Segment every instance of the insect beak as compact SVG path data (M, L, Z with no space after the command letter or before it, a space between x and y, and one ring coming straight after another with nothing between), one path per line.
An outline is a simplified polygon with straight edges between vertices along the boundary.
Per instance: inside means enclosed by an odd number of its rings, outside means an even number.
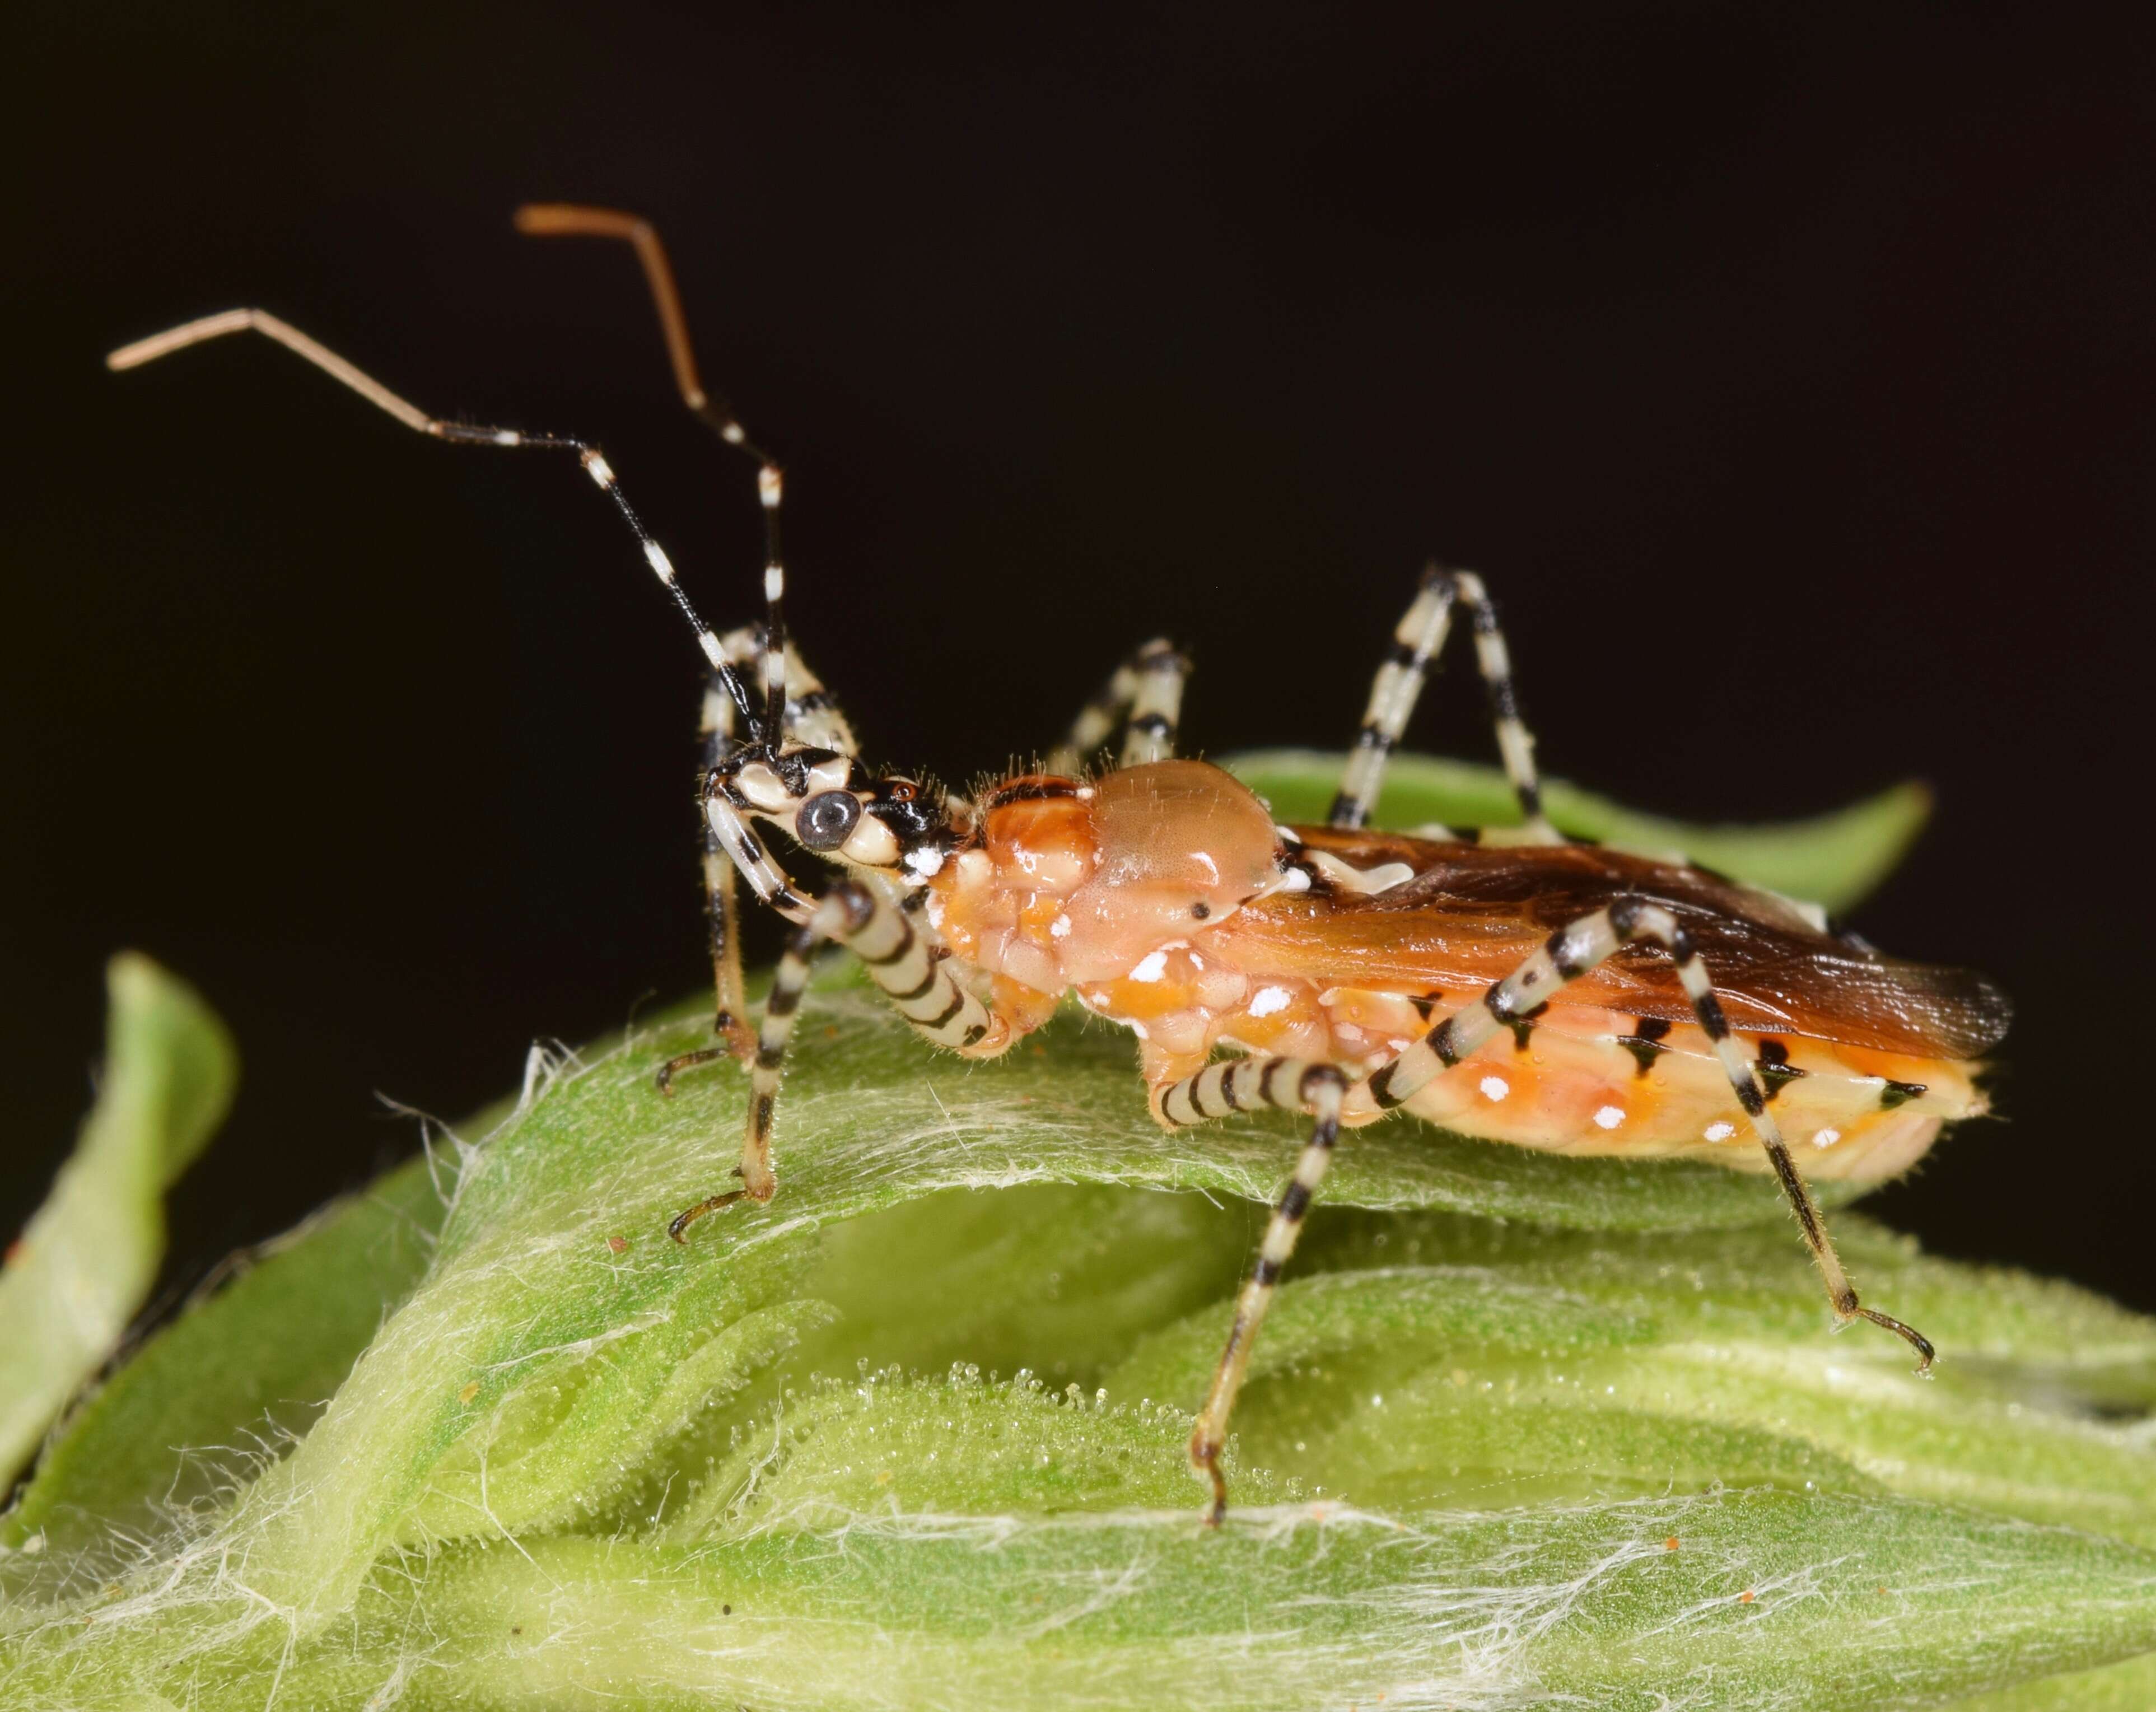
M840 854L851 861L875 867L890 867L897 865L901 853L899 840L891 829L873 812L865 812L841 848Z
M734 787L752 808L769 815L785 814L794 806L795 799L773 768L762 762L752 762L740 768L732 779Z

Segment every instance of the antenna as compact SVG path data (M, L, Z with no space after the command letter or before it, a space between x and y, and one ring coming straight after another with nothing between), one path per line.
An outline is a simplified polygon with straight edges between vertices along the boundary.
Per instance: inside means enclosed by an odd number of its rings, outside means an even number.
M651 293L677 388L685 404L726 444L757 460L765 536L764 594L766 608L763 673L767 711L761 723L774 748L782 739L787 697L785 659L787 639L783 612L785 576L780 547L780 513L783 478L778 463L750 440L728 403L706 391L699 373L670 264L654 227L643 217L610 208L567 203L528 203L516 210L514 224L525 235L598 237L627 242L634 249Z
M116 372L128 371L210 339L254 332L281 346L415 432L454 444L567 452L608 498L639 543L645 560L689 623L706 658L759 739L766 730L775 743L783 726L762 727L717 636L712 633L680 584L671 560L620 490L614 471L598 445L574 437L452 422L433 417L317 341L275 315L259 308L239 308L211 314L131 342L107 354L106 367ZM782 666L778 709L783 714L783 680Z

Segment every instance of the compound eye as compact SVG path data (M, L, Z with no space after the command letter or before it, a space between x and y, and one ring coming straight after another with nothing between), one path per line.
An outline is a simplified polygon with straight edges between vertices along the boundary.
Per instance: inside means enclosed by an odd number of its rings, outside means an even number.
M860 817L862 805L851 792L832 789L808 798L796 813L794 825L795 836L806 849L819 851L834 850L846 841Z

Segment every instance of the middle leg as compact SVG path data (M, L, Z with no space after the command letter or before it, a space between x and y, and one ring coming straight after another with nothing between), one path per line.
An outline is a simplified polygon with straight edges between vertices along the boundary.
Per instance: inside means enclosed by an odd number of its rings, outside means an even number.
M1543 810L1540 784L1533 759L1533 740L1520 715L1507 647L1493 605L1479 577L1471 572L1443 569L1433 564L1424 573L1416 597L1395 630L1394 642L1374 678L1366 712L1328 818L1334 827L1357 828L1365 825L1378 796L1389 755L1403 734L1429 676L1430 663L1444 648L1455 604L1465 605L1471 614L1479 670L1483 679L1499 749L1530 842L1563 842Z
M1048 774L1075 775L1092 757L1121 734L1119 765L1127 767L1173 756L1182 696L1189 671L1188 661L1165 639L1157 639L1143 645L1124 662L1079 714L1061 743L1049 753L1043 767Z
M1230 1329L1189 1442L1188 1455L1194 1472L1209 1488L1207 1524L1217 1526L1225 1515L1228 1488L1219 1463L1225 1445L1227 1425L1258 1333L1317 1190L1328 1170L1339 1132L1347 1076L1331 1063L1289 1058L1245 1058L1217 1062L1166 1087L1155 1097L1155 1112L1166 1123L1179 1128L1215 1119L1239 1111L1273 1108L1307 1112L1314 1121L1291 1180L1276 1202L1253 1269L1239 1293Z

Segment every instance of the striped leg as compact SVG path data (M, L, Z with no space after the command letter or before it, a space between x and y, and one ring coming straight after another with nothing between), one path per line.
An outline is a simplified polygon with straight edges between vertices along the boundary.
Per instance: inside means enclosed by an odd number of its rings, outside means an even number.
M742 1187L711 1196L683 1211L669 1223L669 1235L677 1242L685 1242L685 1231L696 1220L744 1198L767 1202L775 1192L776 1182L771 1160L771 1137L775 1103L800 1000L808 982L814 954L826 941L843 937L851 922L866 920L870 904L863 888L844 882L834 887L790 933L778 964L758 1031L751 1071L751 1100L741 1163L733 1174L742 1180Z
M1629 943L1645 938L1661 944L1671 956L1702 1030L1712 1043L1738 1103L1763 1147L1794 1212L1825 1288L1838 1325L1862 1318L1905 1339L1918 1354L1920 1373L1928 1371L1935 1353L1930 1343L1912 1328L1862 1304L1842 1267L1811 1194L1797 1170L1779 1128L1766 1108L1766 1094L1756 1072L1732 1036L1720 1002L1690 935L1669 908L1637 897L1625 897L1558 930L1520 966L1352 1091L1382 1109L1397 1107L1437 1076L1454 1067L1503 1027L1546 1004L1560 988L1589 972Z
M1095 754L1122 734L1120 765L1129 766L1173 755L1183 690L1188 674L1188 663L1165 639L1155 639L1126 661L1081 711L1063 740L1045 758L1044 770L1053 774L1075 775Z
M850 931L846 940L876 985L917 1034L933 1045L954 1051L966 1051L985 1045L992 1050L1009 1035L983 1001L960 985L951 972L946 950L916 928L910 910L886 895L871 893L873 910L865 924Z
M798 924L807 922L813 911L813 902L803 897L771 856L742 812L728 796L722 778L713 773L704 779L700 794L706 825L722 856L750 887L760 902Z
M1363 722L1330 813L1331 825L1353 829L1365 825L1379 794L1386 762L1405 729L1429 675L1430 663L1444 646L1455 601L1468 608L1474 630L1478 664L1485 684L1501 754L1531 841L1553 843L1563 841L1543 814L1532 738L1520 718L1506 644L1493 606L1479 578L1471 572L1443 570L1434 565L1424 572L1416 598L1396 629L1393 645L1376 675Z
M660 1067L654 1081L660 1093L670 1095L672 1081L679 1072L730 1056L746 1064L754 1057L755 1042L747 1026L735 871L706 815L699 815L709 946L714 979L713 1034L721 1044L676 1056ZM707 681L700 717L700 780L706 778L738 745L734 733L735 703L723 681L714 674ZM741 632L724 639L730 645Z
M746 879L760 901L799 926L809 922L814 905L796 890L730 797L715 763L705 769L699 792L705 826L705 873L716 990L714 1028L729 1044L677 1056L661 1067L655 1079L661 1093L670 1093L673 1077L683 1070L739 1051L744 1010L738 944L738 916L732 882L736 873ZM725 755L731 740L730 712L714 712L706 697L707 759ZM711 680L711 693L752 715L739 682L723 667Z
M1163 641L1147 645L1135 659L1137 681L1118 764L1127 768L1172 758L1175 753L1181 701L1188 674L1188 661Z
M779 743L825 748L846 756L857 756L860 749L855 733L821 680L805 665L797 645L789 638L787 646L786 677L788 695ZM724 657L744 681L761 681L766 640L761 626L746 625L728 633L720 641ZM726 740L734 739L734 706L715 675L706 692L705 731L718 731ZM724 756L712 755L709 765Z
M685 1070L731 1057L747 1065L754 1058L757 1041L747 1026L734 870L706 817L700 817L707 923L715 989L714 1034L723 1044L679 1055L660 1067L655 1077L660 1092L670 1093L674 1077ZM789 694L783 740L854 755L859 748L850 726L824 687L789 643L788 678ZM736 701L716 671L707 679L700 718L700 781L738 750ZM761 628L747 625L723 636L721 647L739 683L761 681L764 640Z
M742 1188L715 1195L685 1210L669 1225L670 1234L680 1242L688 1226L706 1214L741 1200L769 1200L777 1188L770 1146L773 1123L786 1051L815 950L834 939L852 950L909 1024L930 1042L956 1051L976 1046L995 1033L996 1020L981 1000L960 987L951 974L943 951L918 933L904 908L873 883L840 881L814 904L803 904L781 959L765 1009L752 1070L752 1093L741 1165ZM743 867L752 885L757 884L753 869Z
M1281 1272L1291 1254L1313 1196L1326 1175L1337 1138L1347 1077L1332 1064L1287 1058L1245 1058L1219 1062L1169 1087L1156 1098L1157 1110L1166 1121L1178 1127L1208 1121L1240 1111L1271 1108L1310 1112L1315 1122L1291 1180L1276 1206L1251 1273L1239 1295L1230 1329L1189 1444L1191 1467L1212 1493L1205 1519L1215 1526L1224 1518L1228 1489L1219 1463L1225 1444L1227 1423Z

